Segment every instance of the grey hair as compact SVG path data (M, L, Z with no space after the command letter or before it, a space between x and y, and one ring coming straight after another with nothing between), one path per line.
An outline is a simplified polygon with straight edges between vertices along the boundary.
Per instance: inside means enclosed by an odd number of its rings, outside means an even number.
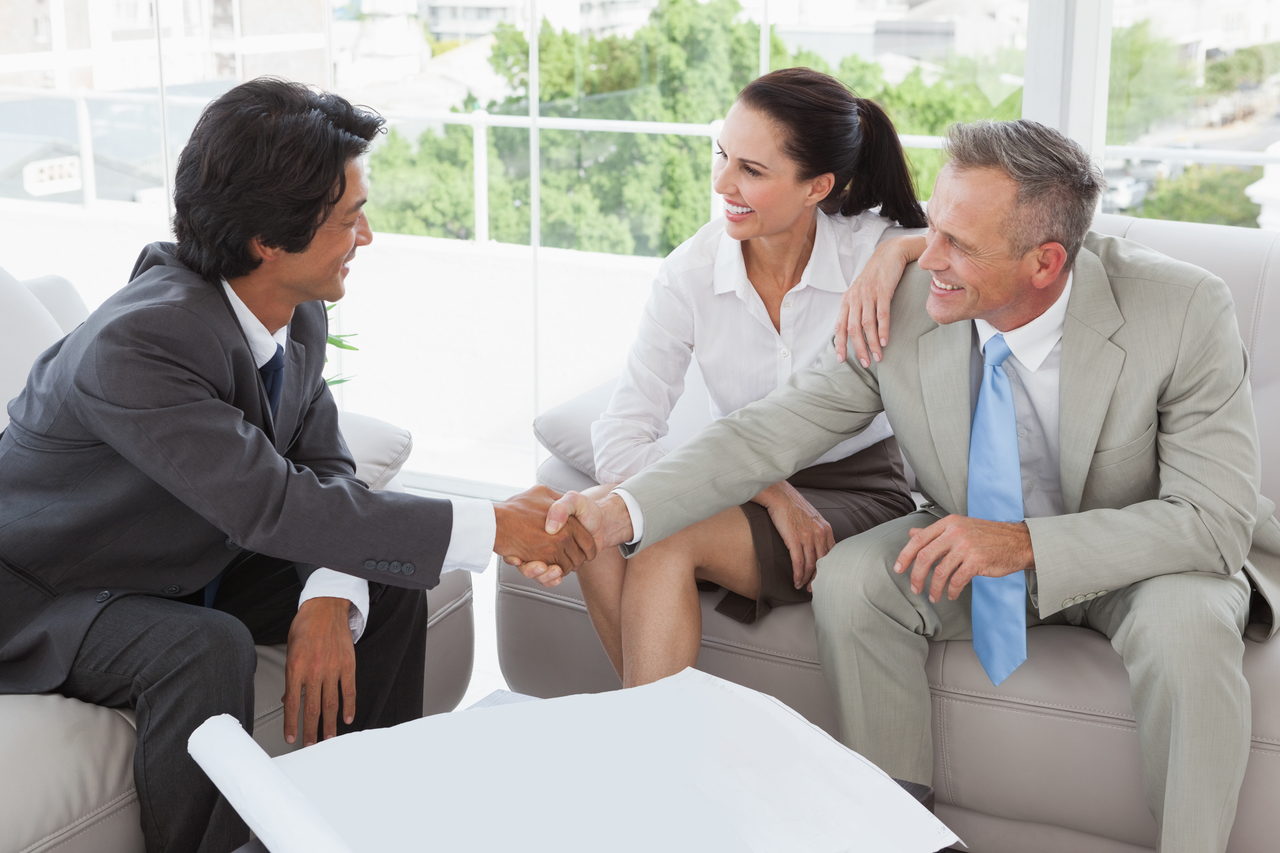
M1066 270L1071 268L1090 228L1099 197L1106 184L1103 174L1080 145L1057 130L1027 119L1013 121L983 121L953 124L948 130L945 149L949 156L949 165L957 169L995 168L1007 174L1018 186L1015 206L1006 215L1006 229L1012 249L1019 256L1047 242L1059 242L1067 252Z

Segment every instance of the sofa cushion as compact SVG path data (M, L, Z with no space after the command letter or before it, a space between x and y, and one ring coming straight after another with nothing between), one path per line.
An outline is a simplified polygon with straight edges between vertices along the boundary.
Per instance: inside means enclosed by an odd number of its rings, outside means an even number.
M595 479L595 465L590 426L606 410L617 382L611 380L541 414L534 420L533 429L538 441L556 458L590 478ZM711 421L709 397L696 360L693 360L685 378L685 389L668 418L669 432L658 441L667 451L678 447Z
M384 489L390 484L411 453L413 444L411 435L408 431L382 420L342 410L339 414L339 427L356 462L357 476L373 490Z
M55 319L35 295L0 268L0 431L8 424L7 404L23 390L32 365L40 354L63 337L63 332Z
M86 320L90 312L73 284L64 278L55 274L22 281L23 286L34 294L54 318L64 334L69 333Z
M1149 848L1156 844L1156 826L1148 811L1139 768L1139 750L1127 676L1121 659L1103 635L1086 629L1063 626L1040 626L1027 631L1028 662L997 687L989 683L970 642L931 643L927 671L934 703L934 785L939 802L997 818L1055 826ZM1252 690L1252 745L1230 850L1235 852L1272 850L1280 831L1280 818L1271 799L1280 787L1280 685L1274 675L1280 668L1280 644L1245 641L1244 671ZM1097 785L1098 768L1106 767L1106 785Z
M78 850L143 850L132 768L135 733L128 720L111 710L55 695L4 695L0 697L0 754L4 771L0 773L0 849L5 853Z

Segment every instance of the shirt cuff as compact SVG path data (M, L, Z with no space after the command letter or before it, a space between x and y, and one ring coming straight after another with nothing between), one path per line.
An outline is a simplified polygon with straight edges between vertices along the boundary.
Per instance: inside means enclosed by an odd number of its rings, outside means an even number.
M617 487L613 493L621 497L628 511L631 520L633 531L633 538L625 545L635 545L643 538L644 526L643 514L637 501L628 491Z
M461 569L477 573L483 572L490 563L496 538L496 516L492 503L486 500L470 498L452 498L451 502L453 509L453 520L450 540L441 569L442 573Z
M299 607L308 600L320 597L331 597L349 600L348 623L351 631L353 643L357 642L365 630L369 608L369 595L368 582L364 579L325 568L318 568L309 577L300 596Z

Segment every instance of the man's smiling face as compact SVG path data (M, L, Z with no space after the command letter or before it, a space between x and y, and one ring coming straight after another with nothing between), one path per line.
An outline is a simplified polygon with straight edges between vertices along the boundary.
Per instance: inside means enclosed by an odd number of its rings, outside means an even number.
M938 176L927 210L929 223L926 248L918 264L934 274L926 310L938 324L982 318L1003 331L1018 327L1038 315L1032 305L1042 301L1029 279L1036 265L1028 262L1029 253L1018 256L1008 235L1011 212L1015 209L1018 186L1014 180L998 169L984 168L960 170L948 164Z
M297 253L283 253L280 257L281 264L277 272L283 285L294 293L296 303L317 300L336 302L345 295L345 279L348 272L348 262L353 259L357 248L369 244L372 236L363 208L369 194L369 184L359 161L353 159L347 163L345 172L346 184L344 193L317 231L305 250Z

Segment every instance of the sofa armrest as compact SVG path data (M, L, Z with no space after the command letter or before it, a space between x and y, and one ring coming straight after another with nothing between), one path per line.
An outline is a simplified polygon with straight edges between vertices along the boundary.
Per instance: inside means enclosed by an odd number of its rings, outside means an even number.
M402 428L378 419L342 410L339 414L339 426L356 463L358 477L374 490L389 488L394 491L404 490L395 479L400 469L408 458L413 446L411 434Z

